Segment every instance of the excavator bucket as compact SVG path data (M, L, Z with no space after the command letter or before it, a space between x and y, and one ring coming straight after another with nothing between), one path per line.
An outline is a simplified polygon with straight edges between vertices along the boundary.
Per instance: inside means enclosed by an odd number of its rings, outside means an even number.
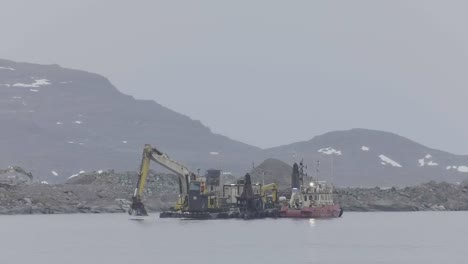
M133 197L133 201L131 206L128 212L130 216L148 216L148 214L140 198L136 197Z

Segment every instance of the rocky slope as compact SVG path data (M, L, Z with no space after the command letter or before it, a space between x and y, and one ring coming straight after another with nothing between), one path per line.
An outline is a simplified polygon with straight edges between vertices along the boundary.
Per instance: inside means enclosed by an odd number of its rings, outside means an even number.
M200 122L170 110L153 101L137 100L121 93L105 78L96 74L63 68L57 65L41 65L0 60L0 121L1 125L0 142L0 167L19 166L31 169L38 182L63 183L68 177L84 172L114 169L118 171L135 171L139 165L143 145L149 142L193 170L215 168L224 170L240 176L250 170L252 162L258 163L270 158L281 160L289 165L302 159L309 168L308 172L339 186L367 187L380 186L388 187L413 185L431 181L460 182L468 177L468 157L432 149L400 136L387 132L359 129L331 132L306 141L264 150L215 134ZM276 179L279 183L288 177L284 165L270 171ZM316 168L317 160L321 164Z
M249 167L252 161L252 157L259 149L213 133L200 122L170 110L153 101L137 100L121 93L105 78L93 73L63 68L57 65L41 65L0 60L0 121L1 125L0 142L0 168L14 165L30 168L36 177L51 182L63 182L69 177L83 171L114 169L122 171L138 169L143 144L150 143L195 170L216 167L229 171L237 172L240 168ZM164 89L159 86L154 89Z
M307 141L265 150L264 155L269 158L275 158L290 162L302 159L309 167L309 174L318 175L315 171L319 169L318 177L332 182L339 186L367 187L380 186L388 187L413 185L431 181L445 181L454 183L462 181L468 177L468 156L457 155L429 148L408 139L392 133L363 129L354 129L350 130L330 132ZM318 160L320 166L316 166Z
M42 214L65 213L101 213L124 212L129 208L131 195L136 185L137 177L137 173L133 172L121 173L117 173L113 171L101 171L99 172L83 173L67 181L67 183L58 185L51 185L44 183L21 183L12 185L8 184L0 184L0 214ZM172 175L150 173L145 192L145 199L148 209L152 211L157 211L163 208L172 206L177 196L177 179ZM7 176L4 174L0 174L0 179Z
M30 182L19 182L8 184L0 183L0 214L44 214L67 213L105 213L126 212L130 204L130 198L136 184L137 174L133 172L119 173L112 171L101 171L89 173L83 173L69 180L65 184L53 185ZM425 211L468 210L468 181L461 184L438 183L432 182L412 187L398 188L337 188L336 193L336 201L347 211ZM144 196L145 205L151 211L156 211L172 206L177 197L178 183L174 175L164 174L156 174L152 172L149 177ZM9 172L0 173L0 181L11 176L12 170L5 170ZM14 173L28 175L24 170L15 170Z
M273 183L277 183L281 189L290 188L291 184L290 185L291 180L292 166L280 160L274 159L267 159L253 169L250 173L253 182L259 183L263 183L264 180L265 184Z
M337 190L337 200L345 211L442 211L449 210L453 211L468 210L468 183L456 184L430 182L420 185L411 187L399 188L390 188L382 189L377 187L373 188L345 188Z

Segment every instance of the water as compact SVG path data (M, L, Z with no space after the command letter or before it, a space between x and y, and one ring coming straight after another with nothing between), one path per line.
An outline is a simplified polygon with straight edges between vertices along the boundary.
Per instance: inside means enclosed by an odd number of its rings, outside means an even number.
M322 220L299 220L287 219L247 221L237 220L192 221L172 219L154 219L140 222L128 220L125 214L103 215L70 215L0 216L0 263L52 264L56 263L79 264L90 263L115 264L126 263L237 263L345 263L349 264L380 263L467 263L466 256L468 212L419 212L417 213L346 213L342 219Z

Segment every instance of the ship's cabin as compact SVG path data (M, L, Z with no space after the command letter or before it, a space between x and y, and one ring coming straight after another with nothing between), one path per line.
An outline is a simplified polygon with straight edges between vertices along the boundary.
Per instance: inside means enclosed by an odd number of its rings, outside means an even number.
M327 183L323 181L311 181L309 185L302 190L301 195L303 207L319 206L326 205L334 205L333 194L334 190L333 185Z

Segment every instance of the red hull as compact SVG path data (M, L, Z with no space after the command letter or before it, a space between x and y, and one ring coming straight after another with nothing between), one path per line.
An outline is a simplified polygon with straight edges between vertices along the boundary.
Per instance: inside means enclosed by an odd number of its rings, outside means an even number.
M282 206L280 213L280 217L291 218L336 218L341 217L342 213L343 213L342 208L338 205L323 205L325 206L309 207L298 209L292 209L287 206Z

